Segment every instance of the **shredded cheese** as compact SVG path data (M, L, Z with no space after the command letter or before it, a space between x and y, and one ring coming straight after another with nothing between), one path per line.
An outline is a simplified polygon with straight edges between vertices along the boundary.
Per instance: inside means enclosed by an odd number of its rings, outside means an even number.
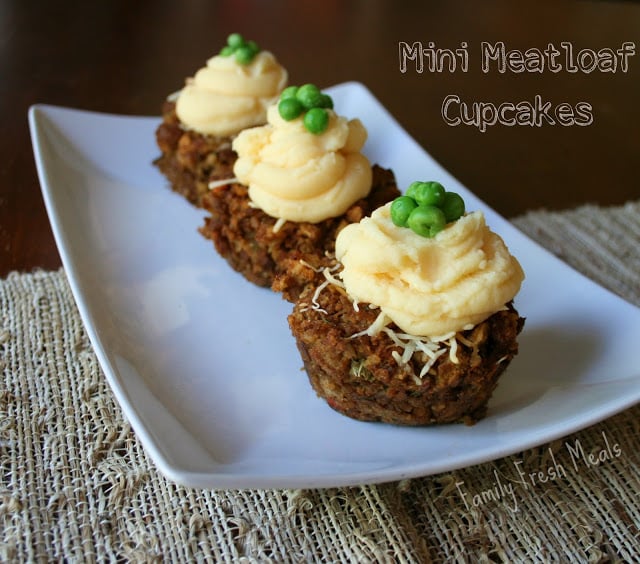
M462 344L470 348L474 348L476 346L473 342L461 335L458 335L457 338L460 342Z
M450 347L450 357L451 361L455 364L459 363L457 356L458 341L454 338L450 338L452 339L449 339Z
M322 291L330 284L332 284L342 289L344 288L342 282L337 279L332 275L331 271L336 269L335 264L333 267L315 268L305 261L301 260L300 263L310 268L315 272L322 272L325 277L325 281L317 287L311 300L311 305L304 303L300 305L300 311L304 312L310 309L326 314L328 312L320 306L318 299Z
M448 351L450 360L456 365L460 362L457 356L459 344L475 349L475 344L456 332L451 332L444 335L433 337L418 336L396 331L389 327L392 321L382 310L373 322L365 329L350 336L351 339L367 336L371 337L383 333L387 335L392 343L402 351L392 350L390 354L399 367L407 367L416 353L420 353L425 360L419 375L413 374L413 379L419 386L423 379L440 357ZM300 263L318 273L322 272L326 279L316 288L310 304L305 303L299 304L300 311L306 311L310 309L324 313L328 313L319 304L318 299L322 291L331 284L344 291L344 285L338 275L332 274L341 268L340 262L333 266L316 268L301 259ZM355 311L359 311L358 303L354 299L353 304ZM369 304L370 309L378 309L375 305ZM465 327L464 329L470 329L473 327Z
M328 282L343 289L345 288L343 283L332 274L332 270L336 270L335 266L331 268L325 267L323 270L323 274Z
M365 335L369 336L373 336L379 333L391 320L381 311L372 324L366 329L360 332L354 334L350 336L350 340L351 339L357 338Z
M445 336L448 338L438 340L431 338L412 335L405 333L399 333L386 326L382 330L392 341L395 345L403 350L401 355L395 351L391 352L393 357L399 366L406 366L416 352L420 352L427 359L423 365L417 380L414 374L414 380L419 384L422 379L429 371L441 355L445 353L447 349L446 345L451 346L451 341L455 342L455 336ZM377 323L381 316L378 316L376 320L370 327L374 327Z
M231 178L216 180L209 182L208 187L211 191L221 186L239 182L237 178L233 177L234 178Z
M329 285L329 283L326 279L321 285L317 287L315 291L311 301L312 305L312 309L327 314L326 310L321 307L318 301L319 296L323 289Z
M284 224L286 223L286 219L282 218L278 218L273 227L273 229L272 229L274 233L277 233Z
M323 269L323 267L315 267L309 263L301 259L298 261L304 266L312 270L317 273L320 273Z

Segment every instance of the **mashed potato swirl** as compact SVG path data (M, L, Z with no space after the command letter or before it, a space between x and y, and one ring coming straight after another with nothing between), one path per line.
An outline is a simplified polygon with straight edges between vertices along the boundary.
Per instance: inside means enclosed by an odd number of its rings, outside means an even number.
M266 110L279 96L287 81L287 72L269 51L260 51L248 65L238 64L234 57L214 56L209 59L205 67L198 70L193 78L188 79L186 85L179 94L176 105L177 116L185 126L200 133L221 136L233 135L246 128L264 124L266 120Z
M470 213L450 224L433 238L422 237L409 229L396 227L390 219L389 203L358 223L349 225L340 232L336 241L336 257L343 265L342 278L347 292L354 301L376 305L405 332L418 336L435 337L469 328L483 321L500 309L516 295L524 278L524 273L518 261L510 253L502 239L487 227L482 211Z
M279 115L276 104L269 108L267 115L268 125L242 131L233 142L233 148L239 155L233 170L239 181L249 187L249 196L254 203L267 214L273 217L292 221L316 223L343 214L354 202L368 194L371 188L372 176L371 166L367 158L360 152L367 138L367 132L359 119L348 120L329 109L329 125L323 133L316 135L306 131L302 119L286 121Z

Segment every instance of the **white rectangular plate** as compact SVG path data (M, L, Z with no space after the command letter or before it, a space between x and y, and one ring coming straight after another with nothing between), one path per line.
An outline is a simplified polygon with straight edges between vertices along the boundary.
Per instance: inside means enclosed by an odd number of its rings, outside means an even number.
M291 306L276 294L248 283L217 255L212 244L197 233L205 215L172 192L151 162L158 154L154 134L159 118L106 115L44 105L35 105L28 112L35 157L48 214L77 305L102 368L128 420L162 473L179 484L210 488L280 488L340 486L396 480L446 471L501 457L569 434L636 403L640 398L640 363L636 354L640 332L640 310L586 279L537 245L485 205L436 163L395 121L364 86L350 82L328 89L340 114L361 119L370 132L365 151L372 162L394 170L400 188L417 179L435 179L466 197L467 208L484 210L489 225L503 237L528 274L515 305L527 320L520 338L520 352L499 383L486 418L474 426L452 425L419 429L354 421L331 410L310 388L286 320Z

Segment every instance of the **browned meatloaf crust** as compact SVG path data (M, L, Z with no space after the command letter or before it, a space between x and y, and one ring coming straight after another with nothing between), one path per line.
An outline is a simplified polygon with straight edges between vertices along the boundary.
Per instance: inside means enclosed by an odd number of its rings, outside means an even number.
M175 112L175 102L165 101L162 110L163 120L156 130L156 142L162 154L153 162L169 181L172 189L197 206L201 206L201 197L209 191L209 181L233 177L233 166L237 157L231 146L232 138L204 135L184 128Z
M379 311L360 304L358 313L342 289L331 284L320 292L316 302L325 312L307 307L313 297L314 288L309 287L300 297L288 319L312 387L334 410L355 419L405 425L422 425L461 422L470 425L485 416L488 402L500 376L518 350L516 338L525 323L511 304L472 329L461 333L468 344L458 343L457 356L459 363L453 364L448 351L441 355L423 379L417 378L424 363L415 353L407 365L400 367L391 355L392 350L402 351L384 332L373 336L349 337L366 329L376 318Z
M372 190L368 196L355 202L342 216L315 223L286 221L278 230L274 231L276 220L250 204L247 187L234 183L213 189L202 199L202 206L211 213L200 230L204 236L212 240L218 253L237 271L250 281L260 286L271 287L292 302L315 274L305 263L317 268L327 263L326 253L333 253L336 235L345 225L359 221L378 207L400 195L392 171L373 165Z

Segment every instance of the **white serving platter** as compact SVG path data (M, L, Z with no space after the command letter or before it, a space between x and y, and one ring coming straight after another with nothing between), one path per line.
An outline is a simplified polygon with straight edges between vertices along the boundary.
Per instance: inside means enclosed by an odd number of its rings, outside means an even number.
M362 84L348 82L328 89L340 114L361 119L370 133L364 150L372 162L394 170L400 188L417 179L434 179L464 196L469 210L482 209L492 230L499 232L528 275L515 304L527 321L520 339L520 353L503 376L490 404L487 418L471 427L461 425L409 428L351 420L331 410L310 388L286 320L291 306L274 293L249 284L218 257L211 243L196 232L205 215L173 192L151 162L158 154L154 134L160 118L108 115L46 105L35 105L28 111L34 152L47 211L74 297L105 376L132 427L161 472L170 479L188 486L210 488L311 488L383 482L433 474L495 459L566 435L627 408L640 400L640 364L637 353L640 331L640 310L580 275L532 241L475 197L416 143Z

